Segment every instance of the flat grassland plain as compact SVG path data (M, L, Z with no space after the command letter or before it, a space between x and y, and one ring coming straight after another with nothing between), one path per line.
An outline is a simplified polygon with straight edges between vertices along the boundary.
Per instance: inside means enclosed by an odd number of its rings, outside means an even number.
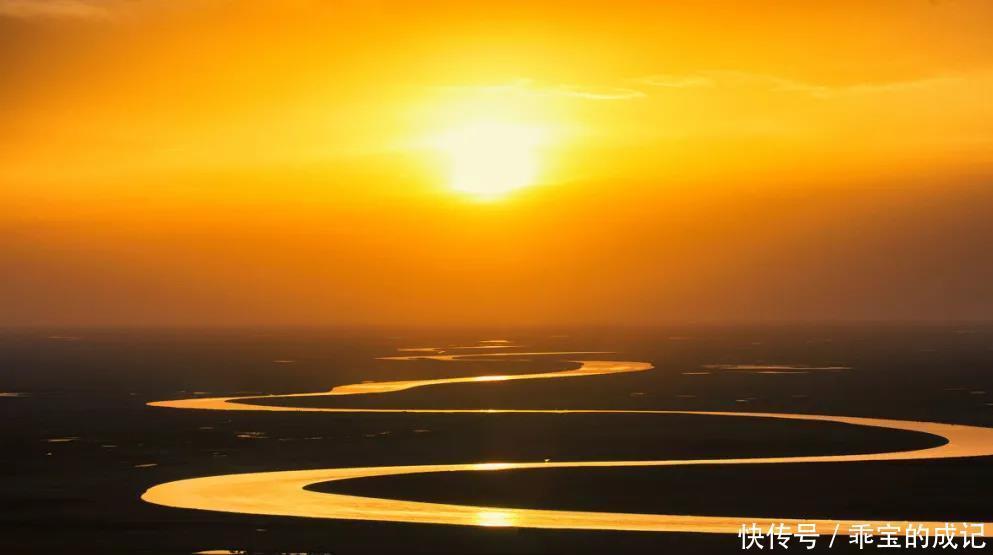
M681 414L342 412L176 410L147 403L165 400L320 392L348 384L444 380L430 385L368 394L298 397L252 403L309 408L390 409L473 409L760 412L814 414L937 422L993 427L993 326L965 324L941 326L680 327L624 330L230 330L7 330L0 333L0 548L9 553L188 553L217 550L275 553L458 552L462 553L739 552L741 542L733 535L517 528L495 518L482 527L265 516L173 508L140 500L147 490L175 480L240 473L334 468L489 463L751 458L847 455L934 448L944 440L922 433L828 422ZM992 522L993 467L990 456L952 459L815 463L531 469L396 475L315 484L312 491L392 499L490 507L678 515L971 522ZM509 377L579 370L577 360L643 361L653 368L551 379L459 379L495 375ZM828 551L825 538L817 552L853 551L842 538ZM592 350L602 354L527 354Z

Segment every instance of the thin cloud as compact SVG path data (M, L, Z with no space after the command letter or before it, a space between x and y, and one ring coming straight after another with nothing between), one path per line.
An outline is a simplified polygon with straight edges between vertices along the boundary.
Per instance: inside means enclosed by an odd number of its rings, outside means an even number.
M680 89L711 87L716 84L712 78L700 75L655 74L643 77L637 80L640 83L654 87Z
M111 13L107 2L101 2L81 0L0 0L0 17L7 17L23 19L100 19L108 17Z
M733 88L748 87L764 89L770 92L798 93L822 99L878 93L897 92L918 89L922 89L956 80L955 76L938 76L907 80L856 83L840 85L831 85L796 79L770 74L728 70L711 70L687 74L655 74L636 79L640 83L656 88L681 89L718 87L723 88Z
M521 78L504 83L489 85L463 86L448 86L441 89L451 91L470 92L487 95L505 95L539 97L565 97L596 101L620 101L640 98L646 96L644 91L632 88L595 86L568 84L546 85L536 84L533 80Z
M629 80L626 87L579 85L571 84L541 85L532 80L523 78L491 85L461 86L443 87L448 90L469 91L481 94L528 96L549 96L568 97L594 101L622 101L649 97L653 92L701 89L745 89L762 90L773 93L792 93L819 99L827 99L920 90L955 82L967 77L962 75L941 75L913 79L832 85L771 74L732 70L706 70L683 74L653 74Z
M958 79L950 76L942 76L913 80L882 82L869 82L838 86L829 86L799 81L782 80L776 90L791 92L798 92L805 93L818 98L828 98L879 93L898 92L925 89L935 85L944 84Z
M629 88L587 87L567 85L560 85L560 86L544 90L545 94L556 96L565 96L591 100L627 100L639 98L646 96L645 92L638 90Z

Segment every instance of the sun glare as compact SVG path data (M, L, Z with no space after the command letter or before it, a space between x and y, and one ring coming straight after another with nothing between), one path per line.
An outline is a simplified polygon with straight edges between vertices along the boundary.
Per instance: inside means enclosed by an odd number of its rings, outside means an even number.
M545 139L541 128L518 123L507 122L477 121L454 128L443 134L438 142L438 146L448 157L450 166L449 185L452 189L482 199L498 198L514 190L534 184L538 171L538 149Z

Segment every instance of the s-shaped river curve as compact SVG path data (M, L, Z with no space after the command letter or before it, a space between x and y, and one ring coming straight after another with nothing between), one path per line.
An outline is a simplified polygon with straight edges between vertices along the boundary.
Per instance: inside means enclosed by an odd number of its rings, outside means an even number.
M387 382L370 382L340 386L326 392L246 397L197 398L152 402L149 406L185 409L294 412L383 413L681 414L832 422L923 433L942 437L947 443L933 448L866 454L783 457L674 460L546 462L521 462L363 467L231 474L180 480L151 487L141 497L144 501L165 506L245 514L413 523L565 529L710 533L739 533L742 523L755 524L763 528L782 523L795 529L798 523L815 523L819 532L846 534L853 525L896 526L902 535L910 522L897 518L887 521L857 520L824 520L793 517L676 515L507 508L433 503L316 492L304 489L314 484L359 478L460 471L484 472L517 469L531 469L809 463L934 459L993 456L993 428L915 421L808 414L654 410L583 410L361 409L254 405L247 401L309 396L328 396L383 393L447 383L479 383L514 380L569 378L651 370L653 366L648 362L577 360L579 369L555 372ZM399 360L423 359L454 360L471 357L585 354L590 352L560 352L556 353L493 353L465 355L434 354L384 358ZM982 528L984 536L993 536L993 524L986 522ZM912 521L933 529L945 523Z

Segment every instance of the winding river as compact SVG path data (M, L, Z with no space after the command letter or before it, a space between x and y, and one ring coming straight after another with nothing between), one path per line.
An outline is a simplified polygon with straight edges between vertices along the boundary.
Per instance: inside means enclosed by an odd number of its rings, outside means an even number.
M196 398L151 402L149 406L182 409L252 411L360 413L512 413L547 414L577 413L592 414L680 414L831 422L915 432L943 437L947 443L931 448L880 453L784 457L669 460L542 462L495 462L458 464L361 467L231 474L180 480L151 487L142 496L143 501L170 507L250 514L390 522L562 529L715 533L738 534L744 522L767 529L772 525L784 524L794 530L799 523L815 523L819 533L847 534L852 526L895 526L901 535L909 523L896 517L892 521L807 519L793 515L771 516L734 515L722 516L675 515L508 508L420 502L309 491L307 487L318 483L383 476L449 472L487 472L520 469L817 463L911 460L993 456L993 428L914 421L823 415L774 413L652 410L634 410L390 409L303 407L250 404L254 401L299 397L381 394L414 388L453 383L481 383L516 380L576 378L652 370L653 366L645 361L573 360L580 365L579 369L525 374L478 376L446 379L369 382L339 386L325 392L239 397ZM602 353L585 352L445 354L441 349L423 349L427 353L383 358L395 360L430 359L444 361L498 357L589 355ZM993 523L982 526L984 536L993 536ZM934 529L946 523L912 521Z

